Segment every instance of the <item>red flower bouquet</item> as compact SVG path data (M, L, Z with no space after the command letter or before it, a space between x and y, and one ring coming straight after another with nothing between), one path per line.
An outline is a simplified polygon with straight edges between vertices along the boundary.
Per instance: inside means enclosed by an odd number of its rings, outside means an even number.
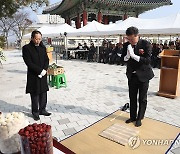
M139 54L143 55L144 53L144 49L139 49Z

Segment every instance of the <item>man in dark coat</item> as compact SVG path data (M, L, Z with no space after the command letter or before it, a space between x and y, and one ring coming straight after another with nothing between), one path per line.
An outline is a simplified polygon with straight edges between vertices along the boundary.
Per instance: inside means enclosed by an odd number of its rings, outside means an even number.
M91 43L90 48L88 53L88 57L87 62L92 62L94 60L94 56L96 52L96 47L95 49L94 43Z
M31 99L32 114L35 121L40 119L39 115L42 115L49 116L52 114L46 111L47 97L47 91L49 90L47 82L47 71L49 63L49 60L46 51L46 47L43 45L42 40L42 36L41 32L37 31L33 31L31 35L31 39L30 43L24 46L23 46L22 50L23 56L24 61L27 66L27 78L26 93L30 93Z
M130 105L130 119L126 120L126 123L130 123L136 121L135 126L139 127L140 126L142 125L141 121L144 117L145 112L147 105L147 93L149 85L149 80L153 78L154 76L150 63L151 57L151 45L148 41L139 39L138 33L138 29L135 27L129 27L126 31L128 42L124 43L123 47L123 51L122 55L124 59L124 61L127 61L127 69L126 73L128 80L129 91ZM137 112L137 97L139 91L139 106L138 115Z

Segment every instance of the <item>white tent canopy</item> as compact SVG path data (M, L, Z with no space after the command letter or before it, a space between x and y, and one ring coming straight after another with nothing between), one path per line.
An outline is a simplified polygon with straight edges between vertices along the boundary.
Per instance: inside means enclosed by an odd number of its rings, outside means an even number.
M106 32L108 30L115 25L113 24L105 25L93 20L93 21L89 23L85 26L81 28L76 31L69 34L69 35L74 36L98 36L107 35Z
M44 36L47 37L51 37L49 36L54 37L60 36L61 35L59 34L64 35L65 31L66 32L68 37L70 33L75 32L78 30L69 25L65 23L66 24L64 24L57 26L54 27L48 30L49 31L45 33Z
M107 35L124 34L125 34L126 29L131 26L134 26L138 28L141 35L142 34L160 34L167 35L180 34L180 13L175 14L177 15L173 15L166 17L155 19L142 19L138 18L130 17L122 22L114 25L108 32L107 30Z
M39 31L43 34L44 33L48 30L46 29L49 29L49 26L42 26L41 28L37 29ZM25 35L24 34L23 38L30 38L31 37L31 33L29 33Z
M65 24L58 25L48 26L43 26L40 28L36 30L40 31L42 33L43 37L56 37L60 36L61 35L59 34L64 35L65 31L67 33L67 37L70 33L77 31L78 30L69 25L65 23ZM24 35L23 38L29 38L31 37L31 33Z
M68 37L69 36L94 36L115 35L124 35L127 28L131 26L136 26L139 30L140 34L146 34L151 35L149 34L172 35L176 35L180 34L180 13L177 13L177 14L162 18L154 19L142 19L138 18L130 17L122 22L117 22L116 24L112 24L106 25L96 22L98 21L93 21L89 23L85 26L79 29L76 29L71 26L67 24L58 25L54 26L44 26L38 29L43 35L43 37L57 37L64 34L64 32L66 32ZM30 38L30 34L26 34L23 38Z

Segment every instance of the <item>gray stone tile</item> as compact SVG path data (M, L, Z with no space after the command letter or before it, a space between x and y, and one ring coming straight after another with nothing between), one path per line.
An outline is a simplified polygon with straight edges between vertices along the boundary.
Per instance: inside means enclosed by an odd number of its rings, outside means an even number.
M106 104L104 105L111 106L115 104L111 102L107 102L103 104Z
M159 112L160 112L167 110L161 107L154 107L153 109Z
M84 97L75 98L79 101L84 101L86 99Z
M172 154L180 154L180 147L173 149L170 151L174 153Z
M70 122L68 118L65 119L57 120L60 125L69 123Z
M69 129L64 129L63 131L65 135L71 135L76 133L77 131L73 128L67 128Z
M25 89L25 87L19 87L19 89Z
M67 109L74 109L76 107L72 105L68 105L64 107Z
M52 104L58 103L57 102L57 100L49 100L48 102Z
M24 96L20 95L19 96L15 96L15 98L22 98Z
M95 86L90 85L92 86L88 86L88 88L93 88Z
M148 94L148 96L157 96L157 92L153 92L149 91Z
M67 88L65 89L63 90L65 91L70 91L72 90Z
M117 94L117 96L122 97L126 95L124 94L120 93L122 94Z
M79 82L79 84L85 84L87 82Z
M100 91L95 90L93 91L90 92L92 93L96 93Z

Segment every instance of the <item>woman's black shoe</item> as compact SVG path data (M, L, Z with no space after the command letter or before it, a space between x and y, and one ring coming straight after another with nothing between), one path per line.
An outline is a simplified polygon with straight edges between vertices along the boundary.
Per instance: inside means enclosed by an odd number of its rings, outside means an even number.
M36 121L41 119L40 118L39 115L33 115L33 119Z
M40 112L40 115L49 116L52 114L50 113L45 110L44 110Z

